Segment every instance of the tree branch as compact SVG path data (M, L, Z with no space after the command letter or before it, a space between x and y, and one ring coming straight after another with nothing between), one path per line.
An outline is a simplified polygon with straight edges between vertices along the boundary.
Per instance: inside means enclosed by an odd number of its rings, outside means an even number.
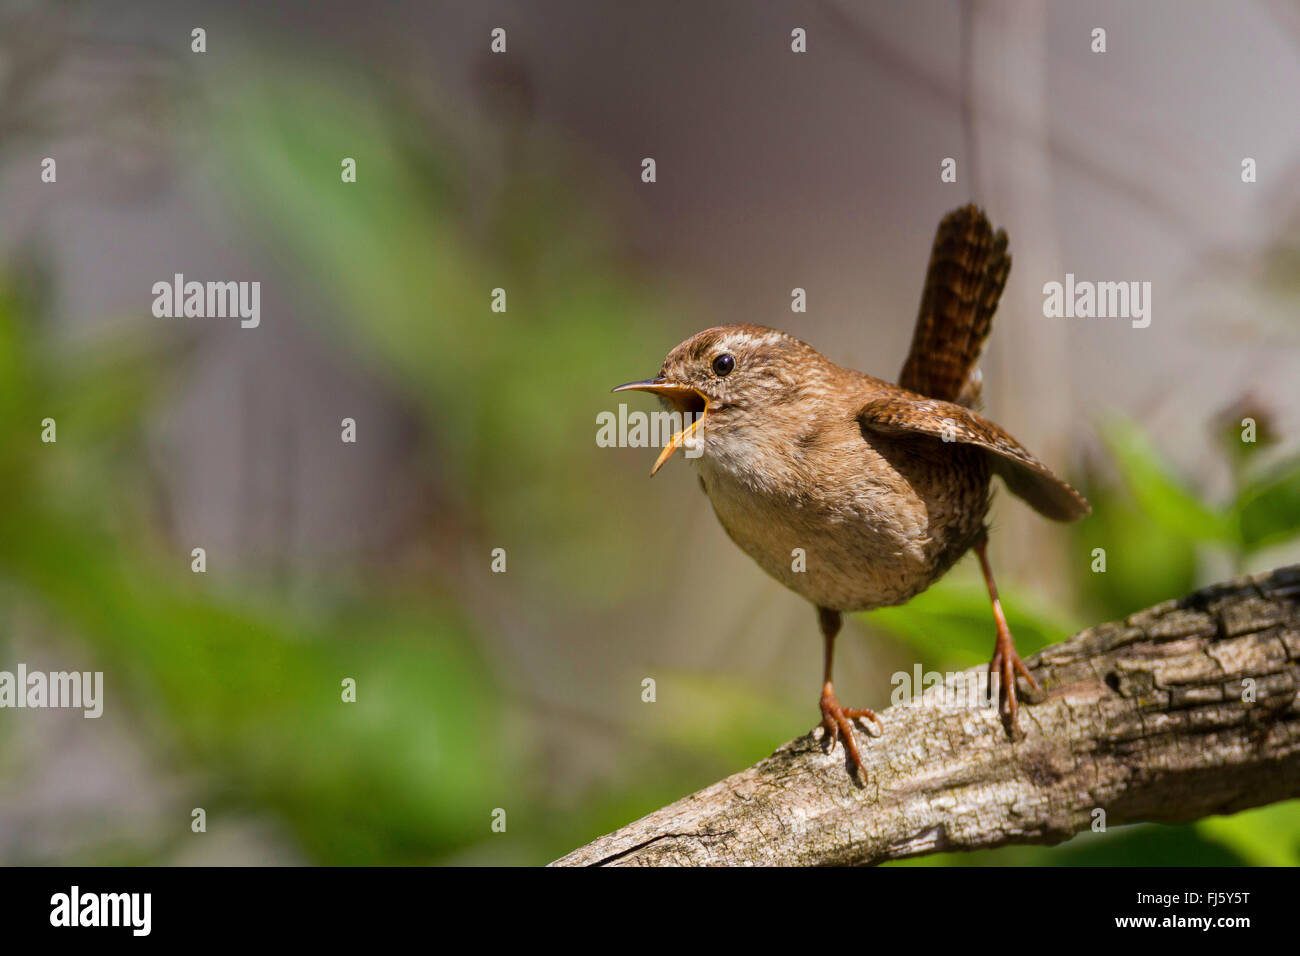
M1022 740L1008 741L994 708L959 699L959 680L883 712L884 734L862 742L866 785L849 777L841 746L827 756L814 732L792 741L759 763L575 851L551 865L817 865L867 864L943 851L983 849L1014 843L1055 844L1093 825L1101 810L1107 826L1139 822L1184 822L1300 796L1300 564L1202 590L1114 622L1094 626L1026 661L1043 692L1022 696ZM975 667L961 678L968 682L984 669Z

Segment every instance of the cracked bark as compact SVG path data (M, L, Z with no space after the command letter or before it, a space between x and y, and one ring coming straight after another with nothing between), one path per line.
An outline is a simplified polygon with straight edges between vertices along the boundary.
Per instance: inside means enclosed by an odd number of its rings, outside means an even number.
M1043 691L1022 695L1022 739L1008 741L993 707L969 704L939 687L882 713L883 735L858 730L867 776L865 786L848 777L842 746L826 755L815 732L793 740L755 765L576 850L551 865L863 865L942 851L985 849L1013 843L1055 844L1091 826L1100 809L1108 826L1140 822L1178 823L1300 796L1300 564L1211 587L1110 623L1095 626L1026 660Z

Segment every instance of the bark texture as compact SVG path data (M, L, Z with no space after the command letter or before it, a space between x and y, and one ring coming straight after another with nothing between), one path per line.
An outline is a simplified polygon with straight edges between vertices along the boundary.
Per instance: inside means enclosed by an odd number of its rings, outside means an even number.
M869 729L857 731L868 777L864 785L848 776L842 745L826 755L817 731L793 740L759 763L572 852L551 865L863 865L935 852L988 848L1015 843L1055 844L1091 826L1101 810L1107 826L1138 822L1184 822L1300 796L1300 569L1298 565L1214 586L1112 622L1095 626L1025 661L1043 690L1037 695L1022 686L1021 739L1008 741L994 708L957 698L983 669L882 713L884 734L868 740Z

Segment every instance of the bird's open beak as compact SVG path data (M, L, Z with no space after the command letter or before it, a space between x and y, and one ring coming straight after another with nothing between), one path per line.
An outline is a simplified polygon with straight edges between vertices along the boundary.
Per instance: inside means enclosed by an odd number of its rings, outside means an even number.
M659 378L627 383L614 388L611 392L618 392L635 390L649 392L668 400L676 411L690 418L690 423L674 434L663 449L651 470L652 477L672 455L676 449L691 439L703 421L708 408L707 398L698 389Z

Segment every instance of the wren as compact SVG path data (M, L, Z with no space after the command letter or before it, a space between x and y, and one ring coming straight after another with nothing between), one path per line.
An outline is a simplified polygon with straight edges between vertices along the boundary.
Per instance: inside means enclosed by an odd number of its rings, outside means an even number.
M651 475L684 443L699 453L692 460L718 519L730 538L766 572L815 606L824 643L824 680L819 704L828 748L842 738L854 772L863 769L851 722L863 717L881 725L874 711L841 707L832 684L833 648L844 613L902 604L940 579L969 549L976 551L990 596L995 633L994 652L988 668L1005 730L1014 740L1017 731L1018 675L1037 691L1037 683L1018 655L1001 606L986 551L991 478L997 474L1009 490L1050 520L1071 521L1089 514L1089 503L998 426L972 409L980 395L979 357L1010 269L1006 232L994 230L980 209L970 204L945 216L936 234L911 347L897 385L836 365L809 345L779 331L750 324L723 325L700 332L672 349L655 378L614 388L652 392L691 422L667 442ZM795 570L795 553L805 555L803 570Z

